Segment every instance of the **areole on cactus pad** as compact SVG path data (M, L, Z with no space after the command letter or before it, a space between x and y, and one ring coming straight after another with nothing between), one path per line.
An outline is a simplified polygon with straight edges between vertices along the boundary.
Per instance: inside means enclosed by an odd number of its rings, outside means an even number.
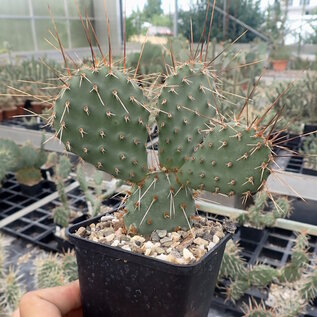
M78 70L67 82L68 87L62 90L55 104L54 125L58 136L65 145L67 150L75 153L87 162L116 177L135 184L125 206L126 214L124 221L127 229L142 234L149 234L156 229L166 229L170 231L180 228L191 228L191 217L195 212L195 207L192 190L205 190L230 196L236 194L246 198L260 189L269 175L269 164L271 160L270 142L265 138L257 127L257 122L248 126L236 119L228 122L219 119L218 106L220 102L217 90L217 80L210 70L201 63L190 62L175 68L162 85L158 96L154 99L157 103L157 120L159 131L159 170L148 169L146 145L148 134L149 103L154 100L148 100L142 89L128 73L113 68L108 71L105 67Z

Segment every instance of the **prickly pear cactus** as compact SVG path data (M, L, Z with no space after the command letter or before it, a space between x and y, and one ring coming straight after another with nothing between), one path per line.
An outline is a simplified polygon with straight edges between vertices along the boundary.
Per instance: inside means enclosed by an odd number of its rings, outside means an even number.
M186 189L183 185L178 183L174 173L169 173L161 172L159 173L153 173L148 175L143 184L137 185L133 189L133 194L127 203L126 208L128 212L125 217L125 224L130 223L128 230L134 232L136 229L144 234L150 234L153 230L153 224L158 228L163 228L169 231L175 230L178 228L189 228L190 224L189 220L193 210L195 210L195 203L190 189ZM141 221L139 216L142 215Z
M145 146L148 136L146 126L149 113L146 109L146 101L142 91L133 80L129 79L127 75L117 70L107 72L105 68L99 68L98 70L82 69L69 80L67 89L63 90L55 105L55 116L54 125L67 149L75 153L98 168L121 179L137 182L143 179L147 171L147 156Z
M208 70L195 64L188 63L178 67L167 77L158 100L159 112L157 119L159 127L159 152L161 165L169 169L178 170L192 154L196 146L202 142L204 134L203 130L207 129L206 123L216 117L216 91L215 82Z
M206 64L193 61L174 67L157 90L158 94L147 98L143 90L127 72L116 69L110 65L80 69L66 79L65 86L56 101L52 120L57 131L56 136L64 143L67 150L76 153L84 160L117 178L133 183L132 192L126 203L124 221L127 231L149 234L156 229L166 229L170 231L178 228L189 229L191 225L191 216L196 212L192 191L202 189L226 195L241 195L245 198L260 190L269 174L269 164L271 160L270 143L259 127L260 119L247 126L238 119L226 120L218 111L219 104L217 86L217 78ZM146 146L149 127L148 119L150 112L148 104L156 103L157 107L154 112L159 129L159 145L157 162L148 167Z
M180 180L187 186L197 189L202 189L217 193L222 193L231 196L236 194L251 193L257 192L262 186L263 182L268 176L269 172L268 168L270 152L270 148L265 144L265 140L261 137L256 135L256 131L249 129L242 125L238 125L234 123L220 124L214 127L209 128L209 133L201 144L199 144L197 149L181 168L179 172Z

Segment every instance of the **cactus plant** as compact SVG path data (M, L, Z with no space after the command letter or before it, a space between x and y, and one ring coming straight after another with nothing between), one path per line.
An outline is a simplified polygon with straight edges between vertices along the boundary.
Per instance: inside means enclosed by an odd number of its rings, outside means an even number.
M302 144L302 149L299 151L305 155L305 165L307 165L307 168L317 170L317 135L312 135L305 137L305 138Z
M309 260L308 251L307 253L308 245L308 240L307 236L303 234L299 234L297 237L296 242L292 250L292 257L291 262L282 268L279 273L279 280L282 282L292 282L297 281L300 279L308 265Z
M64 142L67 150L76 153L86 161L117 178L134 183L131 196L127 199L125 220L126 229L149 235L153 230L166 228L170 231L179 227L190 228L191 217L195 212L195 208L192 191L202 189L230 196L236 194L247 197L261 188L269 174L268 164L271 160L270 142L259 130L260 119L248 127L242 120L236 119L230 122L219 121L217 111L216 82L206 64L191 62L176 67L166 78L157 97L159 136L159 166L157 170L148 169L145 145L147 137L147 126L149 114L148 102L142 90L128 73L112 67L84 68L68 78L67 85L60 93L55 103L55 110L52 119L59 139Z
M276 200L272 198L273 205L271 211L265 211L265 207L267 207L267 200L269 199L269 195L263 191L256 194L254 204L249 208L247 213L241 215L236 219L241 226L247 223L252 226L260 229L266 227L272 227L275 223L278 218L285 218L289 216L291 211L291 205L287 197L280 197L276 199Z
M315 275L312 270L308 270L309 257L307 251L308 243L307 236L303 234L299 234L292 250L292 256L291 261L279 269L275 269L265 265L260 264L252 266L245 266L243 260L239 253L239 247L233 242L227 244L219 276L220 280L224 278L230 279L231 283L226 290L227 297L233 301L239 300L250 287L254 287L263 288L269 285L274 281L283 284L288 284L297 281L301 281L301 298L313 298L313 294L316 286ZM288 309L284 304L282 309Z
M12 141L6 140L0 140L0 160L6 161L5 165L1 165L0 179L9 171L15 172L17 180L20 184L28 185L31 186L40 182L42 178L40 170L41 166L45 163L47 158L47 154L45 153L43 144L45 139L43 137L41 144L40 150L36 150L30 143L27 143L21 148L16 144ZM9 157L8 161L5 160Z
M54 222L62 227L68 227L69 219L71 214L71 210L68 202L67 195L65 191L65 181L68 177L71 171L71 165L70 160L65 156L61 156L55 170L55 179L57 186L58 195L61 202L61 206L57 206L53 211L53 216Z
M103 179L103 172L96 170L93 176L93 185L94 193L89 188L84 171L82 165L78 165L76 171L76 175L81 189L84 193L87 202L89 214L93 217L99 214L102 210L102 201L112 196L116 191L122 184L122 180L115 180L114 185L110 187L107 191L103 193L102 183Z
M77 265L75 256L73 252L68 252L63 255L48 255L44 257L36 259L35 266L35 283L37 288L46 288L50 287L61 286L65 284L73 281L78 278L77 269Z
M5 243L2 235L0 235L0 316L7 316L13 312L17 307L20 299L23 293L23 288L21 278L22 280L22 275L18 271L12 267L6 268L6 262L7 258L6 249Z

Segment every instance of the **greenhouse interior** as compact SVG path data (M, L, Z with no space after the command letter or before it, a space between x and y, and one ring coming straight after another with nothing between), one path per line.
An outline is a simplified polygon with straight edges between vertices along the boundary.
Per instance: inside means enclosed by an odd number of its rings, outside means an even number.
M317 0L20 0L0 0L0 317L72 316L95 317L317 317Z

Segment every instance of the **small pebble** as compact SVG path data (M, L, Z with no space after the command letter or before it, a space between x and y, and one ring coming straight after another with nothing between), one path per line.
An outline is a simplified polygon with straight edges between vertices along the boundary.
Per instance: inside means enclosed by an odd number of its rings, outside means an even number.
M215 243L214 242L210 242L207 248L208 252L209 251L215 246Z
M111 246L116 247L119 245L120 241L118 240L114 240L114 241L111 245Z
M115 234L111 233L113 234L109 234L109 235L105 237L105 240L108 242L112 242L110 241L114 240L115 236Z
M87 230L83 227L81 227L77 230L76 234L81 237L83 237L85 235L86 231Z
M116 218L112 215L104 215L106 216L102 216L100 220L102 222L106 222L106 221L115 219Z
M127 245L125 245L121 247L123 249L127 251L131 251L131 248Z
M194 260L195 258L193 254L186 248L184 248L183 251L183 256L185 260Z
M213 238L213 243L217 244L220 240L218 236L216 235L214 235Z
M134 235L131 239L131 241L137 241L141 243L144 243L145 242L145 238L141 236L137 235L135 237Z
M144 245L145 249L149 249L153 248L154 244L150 241L148 241L144 243Z
M157 242L160 241L160 238L156 231L153 231L151 235L151 239L153 242Z
M168 247L172 245L173 243L173 241L171 237L165 237L161 239L160 242L162 245Z
M167 236L167 230L156 230L157 235L158 233L159 238L163 238Z
M198 245L200 245L207 246L209 242L199 237L195 239L194 238L193 242Z

